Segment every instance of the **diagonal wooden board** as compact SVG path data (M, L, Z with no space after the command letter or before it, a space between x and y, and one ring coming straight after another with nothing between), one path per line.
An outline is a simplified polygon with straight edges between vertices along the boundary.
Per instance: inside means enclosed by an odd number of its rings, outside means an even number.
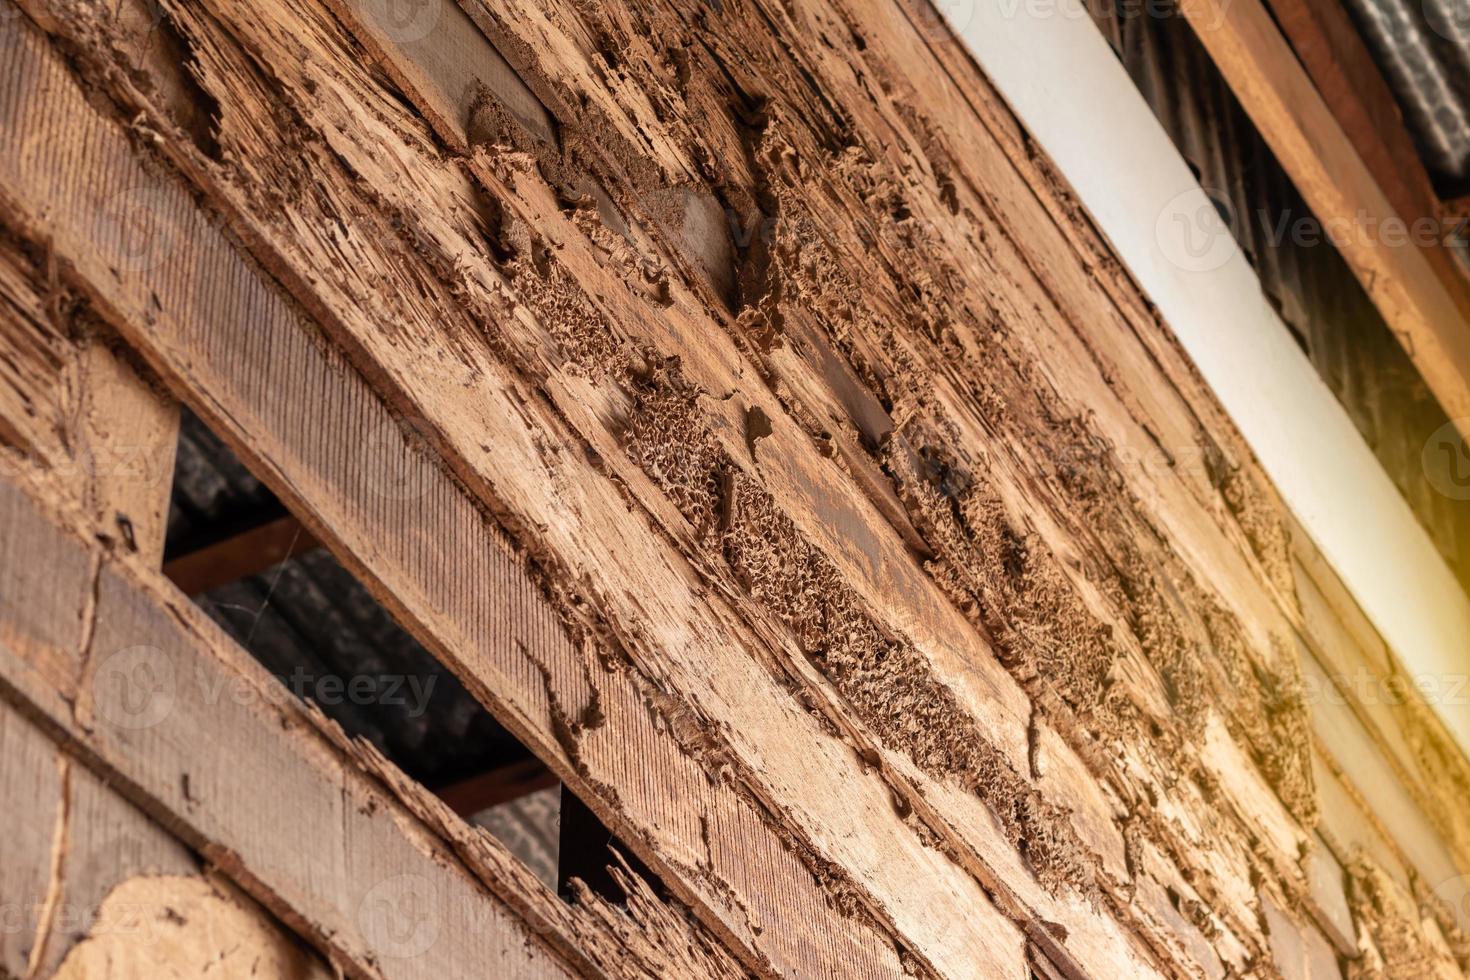
M52 584L36 570L50 563L78 568L71 554L92 554L97 602L77 706L46 696L51 689L37 680L21 644L0 643L0 692L63 751L162 823L354 976L428 977L479 973L525 977L618 975L624 962L712 977L743 973L687 920L663 911L646 889L632 888L632 900L651 931L646 934L590 897L586 907L566 906L485 834L472 830L369 750L350 742L315 710L302 704L157 573L57 525L77 518L43 513L8 474L0 482L0 516L6 525L49 543L46 551L0 556L0 620L8 624ZM33 867L23 835L11 871ZM84 787L95 777L84 771L71 777ZM78 853L96 850L84 840Z
M898 969L898 953L890 937L859 919L835 919L836 928L817 934L796 924L823 917L834 899L756 805L707 773L647 711L655 691L639 689L625 673L605 674L588 654L572 645L499 531L422 450L422 431L408 433L343 360L324 346L306 318L241 257L184 190L147 171L119 132L94 114L39 37L11 17L3 27L15 79L0 85L7 163L16 165L4 175L8 214L26 215L29 201L73 202L66 212L51 207L36 229L83 274L78 284L92 293L125 335L298 513L379 595L478 695L684 897L705 909L730 940L783 971L813 969L823 962L858 975L886 976ZM964 930L974 939L948 944L953 954L995 959L997 976L1021 967L1020 940L976 886L931 851L906 872L916 913L926 890L967 893ZM594 669L605 724L584 734L582 746L565 740L568 728L590 701ZM864 811L894 815L887 789L871 785ZM455 542L457 560L452 570L443 563L442 542ZM129 234L145 236L142 255L125 247ZM73 163L55 168L53 154L71 155ZM324 411L331 424L303 424ZM67 118L65 132L45 123Z
M455 407L450 404L446 403L439 407L438 407L431 413L434 418L435 425L446 425L448 424L444 421L453 418L453 408ZM252 426L245 426L245 436L238 436L238 438L247 439L256 434L260 430ZM470 466L470 478L479 478L484 479L484 475L475 472L475 467ZM415 404L415 398L409 398L409 404ZM956 801L956 808L960 807L960 801ZM489 497L494 497L494 493L486 496ZM235 408L234 403L228 408ZM419 397L422 398L422 392L419 392ZM1073 927L1071 922L1068 927ZM406 472L412 472L412 470L406 470ZM155 345L157 341L153 341ZM216 391L216 395L218 395L218 391ZM620 730L620 722L618 730ZM486 427L490 429L490 426ZM300 483L300 480L296 481ZM882 811L878 812L882 814Z
M1332 234L1334 242L1452 421L1470 438L1470 285L1442 245L1447 235L1433 214L1399 214L1298 60L1261 0L1187 0L1179 8L1312 210ZM1417 242L1419 224L1428 221L1434 241L1426 246Z

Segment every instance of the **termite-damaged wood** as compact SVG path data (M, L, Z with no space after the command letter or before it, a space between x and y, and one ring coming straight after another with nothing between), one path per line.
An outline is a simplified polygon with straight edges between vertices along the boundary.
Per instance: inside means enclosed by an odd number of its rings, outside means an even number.
M723 914L724 927L758 945L761 955L790 969L817 969L815 962L882 977L901 967L892 940L875 935L836 860L766 825L765 802L740 797L716 773L731 762L680 713L690 711L622 667L611 672L591 666L514 575L515 563L496 531L411 442L406 444L394 419L342 363L325 355L295 313L245 265L184 193L148 177L108 126L95 121L79 146L103 150L95 175L115 174L152 197L155 215L192 247L175 250L147 282L106 273L107 255L88 247L67 250L112 308L124 311L117 324L174 381L191 386L196 406L301 509L321 539L348 543L345 558L374 581L391 583L381 594L509 725L587 799L605 798L615 786L620 807L599 811L657 869ZM949 920L928 918L926 928L962 926L974 946L955 941L947 951L985 961L1010 927L987 915L985 894L898 825L898 843L913 856L887 886L901 891L913 915L943 907ZM822 737L808 718L778 692L761 696L780 707L781 723L754 722L751 731L810 740L824 755L793 757L804 768L788 785L804 787L858 766L845 747ZM862 779L812 800L864 837L896 819L888 788ZM729 629L707 614L699 641L709 664L727 663L726 699L775 689L772 681L738 653L745 644L717 639ZM608 550L634 570L620 577L631 582L670 565L643 535ZM507 452L533 452L534 441L511 428L527 407L513 400L482 437ZM450 570L418 547L448 540L479 542ZM604 725L570 729L591 695L588 668L599 670L597 688ZM698 608L687 573L669 569L667 603ZM815 935L794 923L819 918L835 904L856 914ZM331 430L302 429L296 422L321 405L333 406L336 423ZM276 362L294 365L297 383L266 390L253 379L271 376ZM362 432L374 453L364 466L360 441L344 444L333 431ZM620 512L614 493L586 502L594 513ZM66 97L63 79L54 75L38 89ZM76 200L74 189L36 190L52 200ZM881 862L882 846L869 849L862 862ZM383 526L423 530L384 536ZM954 894L968 896L960 909L945 904ZM268 456L260 453L267 433L276 434ZM527 475L545 467L540 459L525 465ZM922 903L942 883L945 897ZM89 118L76 102L76 123ZM626 512L609 526L627 526ZM792 915L792 928L773 926ZM44 175L28 169L20 180Z
M4 947L0 949L0 976L149 978L172 968L181 976L206 972L235 978L261 974L325 979L331 972L258 907L223 883L205 880L193 855L166 831L120 797L85 767L76 764L45 734L7 704L0 704L0 753L5 758L4 779L7 805L0 865L3 870Z
M1300 865L1318 809L1292 636L1299 625L1279 511L1226 419L970 64L918 30L909 5L724 6L696 17L671 5L464 4L482 39L447 6L446 49L479 51L491 72L462 137L465 65L424 56L435 37L396 38L353 6L163 3L215 115L211 153L174 131L166 105L111 60L120 38L101 4L25 2L66 43L83 77L118 104L86 105L31 35L17 63L45 81L47 97L4 102L14 126L0 185L18 232L61 256L62 277L85 294L445 660L758 970L1018 974L1027 960L1070 975L1246 972L1277 956L1267 906L1310 930L1315 884ZM88 234L99 196L143 194L145 218L176 246L148 268L116 271L117 241ZM532 623L524 649L487 640L505 621ZM250 252L285 287L313 323L230 245ZM712 241L711 201L724 208L732 241ZM513 583L506 606L484 608L488 584ZM446 563L437 541L473 542ZM792 47L781 36L847 39Z
M94 321L74 316L75 299L56 278L56 269L43 244L26 252L13 241L0 242L4 271L11 276L4 291L8 303L0 313L0 406L9 422L0 424L0 440L45 466L61 482L75 485L98 516L99 529L156 562L161 562L177 432L177 405L138 373L127 352Z
M25 654L0 645L0 690L6 700L36 720L50 751L15 743L13 755L27 764L24 778L44 780L47 765L74 786L45 834L21 834L6 866L37 881L25 894L58 895L41 903L89 902L113 891L108 880L189 870L178 844L162 845L133 825L89 768L180 835L183 840L353 976L469 976L484 968L499 976L742 976L744 971L680 910L670 907L637 881L620 878L629 895L623 909L588 894L566 907L482 831L467 826L442 803L291 695L160 577L131 558L63 532L53 540L61 559L67 550L97 553L97 630L89 641L88 674L78 682L86 694L75 710L34 702L24 691ZM0 507L10 528L49 523L15 485L0 482ZM23 567L7 567L6 620L46 582ZM58 825L66 859L43 847L40 861L29 861L32 839L50 841ZM7 707L0 721L29 737L33 730ZM79 956L83 976L90 957L116 954L105 945ZM128 896L134 902L169 892L162 886ZM63 884L47 886L53 866L68 870Z
M1076 921L1075 914L1063 911L1059 913L1048 909L1048 914L1053 918L1067 919L1068 928L1079 936L1085 935L1085 922ZM986 883L993 887L1011 887L1006 881L1013 881L1019 883L1024 881L1024 870L1019 874L1005 874L994 877ZM993 844L985 844L982 839L982 845L986 847L989 854L988 860L993 862L1000 861L1013 861L1014 857L1009 857L1007 851L998 851ZM1027 902L1048 902L1044 892L1034 891L1028 897ZM958 806L962 809L967 805L962 797L950 796L947 804L952 807ZM981 831L985 832L985 820L982 819L979 823L974 823L973 818L967 818L966 822L971 824ZM448 412L436 413L436 418L442 419L450 417ZM1086 797L1068 793L1069 799L1085 799ZM1098 943L1095 948L1100 950L1106 948L1105 944ZM1043 829L1040 825L1033 825L1033 831L1039 831ZM921 774L916 773L909 778L923 778ZM941 602L934 607L941 610L944 608ZM923 927L925 923L919 923L919 928ZM773 406L773 412L780 411ZM972 840L971 847L977 846ZM1065 771L1064 767L1057 771ZM1096 791L1092 791L1092 795L1096 795ZM981 660L982 664L989 661ZM1106 825L1098 824L1099 828ZM617 447L607 447L612 450ZM896 778L891 774L889 778ZM982 713L983 718L987 713ZM926 588L920 585L921 589ZM1089 949L1094 948L1089 945ZM931 598L930 602L935 601Z

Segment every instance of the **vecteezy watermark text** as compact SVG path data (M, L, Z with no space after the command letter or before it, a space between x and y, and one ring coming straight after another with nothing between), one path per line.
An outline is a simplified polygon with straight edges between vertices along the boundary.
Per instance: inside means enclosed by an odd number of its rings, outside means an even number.
M345 705L403 708L409 718L421 717L427 710L439 675L432 673L359 673L353 674L315 673L298 664L289 674L277 675L275 684L262 684L251 678L214 673L195 663L193 670L157 647L142 645L123 649L100 661L91 688L98 718L118 729L148 729L166 720L188 698L209 706L266 704L283 705L295 699L313 702L325 708Z

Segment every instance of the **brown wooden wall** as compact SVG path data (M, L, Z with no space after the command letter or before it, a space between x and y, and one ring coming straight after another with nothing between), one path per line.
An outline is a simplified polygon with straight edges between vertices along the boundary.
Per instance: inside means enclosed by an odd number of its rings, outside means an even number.
M0 863L6 898L41 910L0 966L18 976L104 939L57 932L52 896L67 889L84 784L172 852L74 886L154 909L193 902L301 971L335 968L355 976L1459 976L1470 950L1455 914L1470 886L1469 768L1429 711L1387 651L1288 517L1221 409L1023 130L927 7L901 0L655 2L304 0L0 0L0 516L0 752L27 792ZM156 533L178 399L204 418L319 539L654 872L658 893L625 874L628 900L564 902L400 772L294 701L159 574Z

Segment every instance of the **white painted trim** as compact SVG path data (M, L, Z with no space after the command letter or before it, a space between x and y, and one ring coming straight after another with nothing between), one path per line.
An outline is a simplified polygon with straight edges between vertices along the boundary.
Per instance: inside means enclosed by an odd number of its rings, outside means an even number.
M938 3L983 70L1067 179L1127 267L1142 285L1237 425L1282 496L1411 676L1453 692L1449 682L1470 673L1470 601L1364 440L1265 299L1254 271L1227 234L1216 248L1191 252L1188 236L1200 234L1195 215L1212 213L1209 200L1079 0L942 0ZM1462 688L1456 697L1429 700L1464 749L1470 753L1470 711Z

